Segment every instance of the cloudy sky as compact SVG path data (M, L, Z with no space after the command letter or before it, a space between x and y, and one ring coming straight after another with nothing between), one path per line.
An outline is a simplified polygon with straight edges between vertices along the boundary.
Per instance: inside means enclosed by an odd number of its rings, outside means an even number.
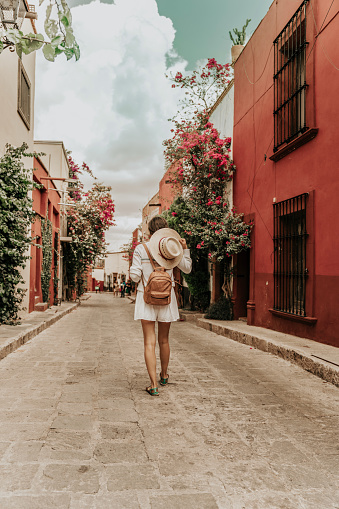
M68 61L60 55L54 63L47 62L39 51L37 56L35 122L35 139L62 140L78 163L86 162L100 181L112 187L112 195L116 205L116 225L106 235L111 250L117 250L131 238L131 233L141 221L141 209L155 193L164 171L162 140L169 138L171 126L167 119L175 114L180 92L172 88L165 76L166 73L194 69L198 62L213 56L220 62L230 61L230 43L228 31L244 24L246 18L251 18L248 34L252 33L269 8L271 0L155 0L115 0L115 3L83 0L70 0L75 34L81 49L81 57L78 62ZM39 25L43 20L44 13L40 12Z

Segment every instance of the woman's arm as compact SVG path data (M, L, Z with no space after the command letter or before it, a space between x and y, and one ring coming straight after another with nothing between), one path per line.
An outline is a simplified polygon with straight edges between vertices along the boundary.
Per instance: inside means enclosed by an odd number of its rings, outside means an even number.
M130 277L133 281L137 283L140 281L142 273L142 268L141 257L140 246L142 245L138 245L135 249L133 256L132 264L130 268Z
M192 267L192 261L190 255L190 251L187 247L186 240L184 239L180 239L180 241L183 247L183 257L179 264L178 263L178 268L183 272L187 274L191 273Z

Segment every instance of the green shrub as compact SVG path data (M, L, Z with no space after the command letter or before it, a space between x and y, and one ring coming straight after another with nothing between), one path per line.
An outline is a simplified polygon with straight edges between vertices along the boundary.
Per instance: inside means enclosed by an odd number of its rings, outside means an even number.
M222 296L217 302L210 305L204 317L210 319L223 320L233 320L233 305L231 299L224 296Z
M35 186L32 182L32 170L25 169L22 159L24 155L32 157L32 154L26 154L27 145L23 144L19 149L6 144L6 153L0 159L0 287L0 324L16 324L19 318L19 313L25 292L23 286L25 282L21 273L30 257L28 251L32 239L29 234L31 223L34 217L32 206L32 201L29 197L29 192Z

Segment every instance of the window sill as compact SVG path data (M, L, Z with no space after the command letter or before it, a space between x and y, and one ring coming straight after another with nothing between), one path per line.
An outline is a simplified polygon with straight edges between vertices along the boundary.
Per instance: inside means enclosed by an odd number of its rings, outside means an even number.
M315 317L301 316L295 315L288 313L272 309L269 309L269 312L278 317L288 319L294 321L303 323L309 325L313 325L317 322L317 318Z
M310 128L301 135L290 142L281 148L271 156L269 159L275 162L279 161L281 159L289 154L301 146L305 144L315 138L318 132L318 128Z

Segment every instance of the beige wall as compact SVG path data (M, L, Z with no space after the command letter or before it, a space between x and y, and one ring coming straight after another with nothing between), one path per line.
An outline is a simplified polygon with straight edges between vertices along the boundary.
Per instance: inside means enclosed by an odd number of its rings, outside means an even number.
M105 274L105 281L107 280L108 276L113 274L120 281L122 272L124 273L127 281L129 274L129 267L128 256L127 252L108 252L104 260L105 262L105 266L104 270Z
M0 156L4 155L6 142L14 146L20 146L23 142L27 143L30 151L33 151L34 125L34 106L35 84L35 53L28 55L23 55L22 60L23 66L28 76L31 86L30 90L31 108L30 129L28 129L18 112L18 79L19 59L16 53L6 49L0 55L0 152ZM24 287L27 291L22 304L25 312L20 314L23 318L28 311L29 295L29 262L22 271L23 277L26 283ZM24 20L22 30L25 32L32 32L32 25L30 20ZM24 163L26 168L33 168L33 162L32 158L25 158Z
M215 106L212 108L212 112L210 116L210 120L218 131L221 138L229 137L232 139L230 157L233 158L233 135L234 113L234 82L232 81L224 92L217 101ZM225 192L231 207L233 206L233 181L231 181L226 184Z
M31 86L31 114L30 129L28 129L18 112L18 71L19 59L16 53L6 49L0 55L0 110L1 114L0 129L0 155L4 153L6 142L18 147L25 141L31 150L33 150L34 127L34 106L35 84L35 61L36 59L35 52L29 55L23 55L22 60L23 66L28 76ZM30 20L24 20L22 29L25 33L32 31L32 26ZM27 161L27 168L33 165Z

